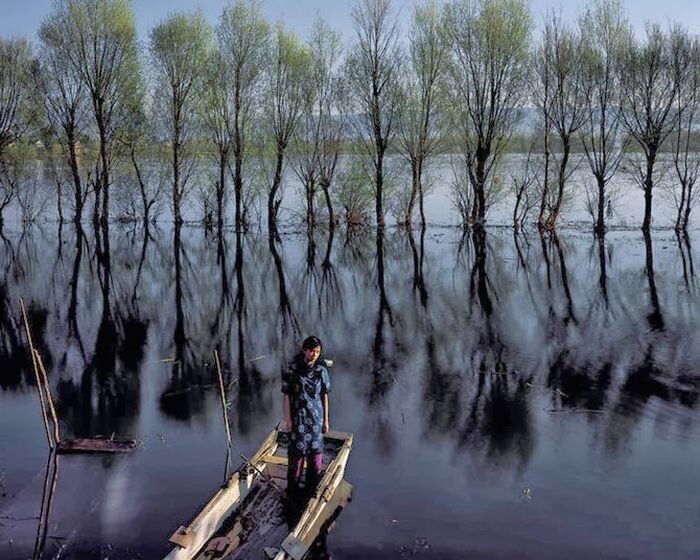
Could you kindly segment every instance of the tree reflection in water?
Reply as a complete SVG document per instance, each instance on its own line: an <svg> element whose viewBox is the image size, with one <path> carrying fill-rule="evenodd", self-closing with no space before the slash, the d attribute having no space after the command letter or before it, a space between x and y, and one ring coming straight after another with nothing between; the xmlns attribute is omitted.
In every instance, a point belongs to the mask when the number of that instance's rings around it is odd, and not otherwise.
<svg viewBox="0 0 700 560"><path fill-rule="evenodd" d="M636 430L656 416L659 402L686 434L696 417L682 412L697 409L700 318L690 236L673 237L669 251L659 251L657 240L630 232L593 239L565 233L561 237L478 229L466 232L434 229L342 230L313 228L302 233L280 232L279 238L224 230L212 238L197 228L179 226L172 231L114 225L108 230L63 226L61 240L36 228L23 232L4 229L0 246L0 391L15 394L32 392L33 378L15 310L20 295L26 299L37 344L49 369L64 435L136 435L147 409L158 430L175 422L186 434L190 423L221 426L213 358L215 348L221 356L235 437L256 439L280 419L279 372L304 335L319 333L334 361L333 415L358 436L358 452L403 461L412 469L410 452L447 445L455 462L468 461L493 471L522 473L532 468L544 425L554 416L582 418L593 436L592 445L611 457L630 452ZM373 466L355 465L358 477Z"/></svg>

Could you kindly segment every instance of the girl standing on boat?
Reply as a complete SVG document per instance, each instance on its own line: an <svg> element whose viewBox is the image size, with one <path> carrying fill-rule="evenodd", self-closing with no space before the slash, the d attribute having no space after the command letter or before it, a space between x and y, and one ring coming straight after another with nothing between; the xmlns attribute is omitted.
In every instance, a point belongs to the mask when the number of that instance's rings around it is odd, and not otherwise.
<svg viewBox="0 0 700 560"><path fill-rule="evenodd" d="M288 496L293 499L298 490L305 458L307 462L306 489L310 490L316 487L320 480L323 466L323 436L329 429L329 417L328 394L330 390L330 380L327 367L321 358L322 344L318 337L312 336L304 340L301 353L296 356L282 375L282 390L284 402L284 411L286 426L290 433L290 441L288 455Z"/></svg>

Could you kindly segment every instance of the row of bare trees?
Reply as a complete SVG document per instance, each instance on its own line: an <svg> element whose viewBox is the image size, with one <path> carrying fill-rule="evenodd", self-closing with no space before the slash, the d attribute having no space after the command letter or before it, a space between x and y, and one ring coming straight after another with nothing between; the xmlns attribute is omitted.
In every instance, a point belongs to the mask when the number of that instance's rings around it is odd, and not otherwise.
<svg viewBox="0 0 700 560"><path fill-rule="evenodd" d="M578 26L565 25L555 14L547 18L541 40L535 52L536 102L544 127L544 155L538 223L542 229L555 229L564 201L567 184L576 168L571 156L576 142L580 145L597 187L588 193L591 213L595 216L594 229L599 235L605 232L605 211L615 194L609 183L623 165L643 192L645 204L642 230L651 229L653 196L672 160L678 175L669 181L683 186L676 198L678 210L676 229L687 228L690 209L696 202L695 186L699 163L695 117L697 110L697 81L700 74L700 44L697 38L676 24L666 31L654 23L648 23L642 40L634 36L620 0L594 0L578 21ZM674 187L670 192L675 196L679 190Z"/></svg>
<svg viewBox="0 0 700 560"><path fill-rule="evenodd" d="M365 221L373 204L376 224L382 228L389 209L403 225L412 226L417 207L421 223L425 225L424 199L430 183L425 172L438 154L449 154L454 173L453 198L464 225L484 225L489 208L509 191L515 195L515 227L534 220L543 231L555 230L575 186L573 175L585 163L593 180L583 188L596 233L604 234L606 213L617 193L613 177L624 168L641 189L645 203L643 230L651 228L653 199L665 174L677 209L676 228L686 229L697 198L700 82L700 41L677 24L665 30L650 22L642 39L634 36L620 0L592 0L573 24L550 12L536 35L526 0L426 0L412 9L409 33L404 40L391 0L358 0L352 11L354 38L349 46L323 21L317 19L306 42L280 23L270 26L255 0L230 0L213 28L199 11L172 14L150 30L147 50L139 47L132 5L128 0L58 0L41 25L36 53L25 39L0 39L0 215L18 194L22 166L43 152L55 178L62 221L65 184L73 194L65 198L76 224L82 220L86 204L92 202L92 220L107 227L110 217L110 190L120 169L129 169L134 210L145 222L155 216L166 188L175 224L183 222L183 205L197 191L207 218L222 228L232 193L235 229L248 228L254 207L266 215L270 233L275 236L288 178L297 178L307 224ZM396 159L403 161L409 179L397 178ZM168 173L153 171L155 161L167 161Z"/></svg>

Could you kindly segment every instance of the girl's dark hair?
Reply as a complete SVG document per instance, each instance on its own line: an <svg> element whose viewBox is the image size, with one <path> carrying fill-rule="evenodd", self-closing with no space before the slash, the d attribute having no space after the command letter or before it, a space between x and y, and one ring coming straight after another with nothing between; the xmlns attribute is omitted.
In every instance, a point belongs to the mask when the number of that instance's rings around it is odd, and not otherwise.
<svg viewBox="0 0 700 560"><path fill-rule="evenodd" d="M303 342L302 346L302 350L309 350L318 347L322 347L322 344L319 338L315 336L308 336Z"/></svg>

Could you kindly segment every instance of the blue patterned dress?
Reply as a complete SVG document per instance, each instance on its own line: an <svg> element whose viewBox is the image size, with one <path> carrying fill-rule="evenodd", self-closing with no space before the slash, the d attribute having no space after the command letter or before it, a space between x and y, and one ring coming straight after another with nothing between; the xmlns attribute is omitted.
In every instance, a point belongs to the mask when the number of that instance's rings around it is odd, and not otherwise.
<svg viewBox="0 0 700 560"><path fill-rule="evenodd" d="M321 358L317 359L312 367L308 369L302 354L296 356L289 366L282 374L282 392L290 397L292 423L290 452L297 455L308 456L323 452L323 437L322 430L324 419L324 414L322 396L330 392L330 379L328 370Z"/></svg>

